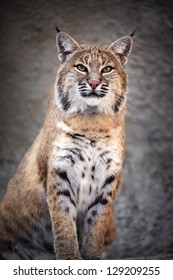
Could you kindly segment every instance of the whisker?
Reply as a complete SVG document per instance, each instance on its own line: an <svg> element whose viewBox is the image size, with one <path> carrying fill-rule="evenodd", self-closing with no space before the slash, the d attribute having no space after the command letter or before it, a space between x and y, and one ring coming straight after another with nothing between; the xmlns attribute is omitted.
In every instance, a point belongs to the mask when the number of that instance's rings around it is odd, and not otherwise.
<svg viewBox="0 0 173 280"><path fill-rule="evenodd" d="M99 92L105 93L109 92L106 90L99 90Z"/></svg>
<svg viewBox="0 0 173 280"><path fill-rule="evenodd" d="M79 83L80 87L81 85L85 85L86 87L86 83Z"/></svg>
<svg viewBox="0 0 173 280"><path fill-rule="evenodd" d="M136 103L131 99L127 96L127 100L133 104L136 105Z"/></svg>
<svg viewBox="0 0 173 280"><path fill-rule="evenodd" d="M88 88L85 86L80 86L77 88L82 89Z"/></svg>

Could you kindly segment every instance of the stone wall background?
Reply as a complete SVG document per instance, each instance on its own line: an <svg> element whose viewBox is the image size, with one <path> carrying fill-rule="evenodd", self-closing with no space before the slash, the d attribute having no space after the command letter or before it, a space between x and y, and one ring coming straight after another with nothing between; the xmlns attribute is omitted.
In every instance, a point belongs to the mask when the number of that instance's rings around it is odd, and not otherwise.
<svg viewBox="0 0 173 280"><path fill-rule="evenodd" d="M120 37L137 30L134 40L134 47L127 68L129 79L128 110L126 116L127 137L126 144L126 159L124 167L124 184L115 206L117 221L117 240L107 258L117 259L122 258L134 258L158 256L165 254L168 259L173 252L173 122L173 81L172 77L173 71L173 6L171 1L153 0L140 1L134 0L125 1L115 0L110 1L102 0L83 1L67 0L59 0L55 1L37 0L24 1L20 0L1 0L0 22L1 26L0 47L0 183L0 198L3 198L8 180L14 172L21 158L36 136L44 120L46 110L48 93L52 90L57 68L59 64L55 43L55 23L63 31L68 33L82 43L110 43Z"/></svg>

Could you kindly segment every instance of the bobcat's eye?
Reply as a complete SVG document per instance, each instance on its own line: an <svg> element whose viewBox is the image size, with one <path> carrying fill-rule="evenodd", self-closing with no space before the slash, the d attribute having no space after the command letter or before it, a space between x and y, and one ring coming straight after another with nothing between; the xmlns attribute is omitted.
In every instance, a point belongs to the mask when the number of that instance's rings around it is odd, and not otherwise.
<svg viewBox="0 0 173 280"><path fill-rule="evenodd" d="M114 68L111 66L107 66L103 68L101 72L104 73L108 73Z"/></svg>
<svg viewBox="0 0 173 280"><path fill-rule="evenodd" d="M87 68L83 65L81 64L79 64L75 66L79 71L84 72L88 72Z"/></svg>

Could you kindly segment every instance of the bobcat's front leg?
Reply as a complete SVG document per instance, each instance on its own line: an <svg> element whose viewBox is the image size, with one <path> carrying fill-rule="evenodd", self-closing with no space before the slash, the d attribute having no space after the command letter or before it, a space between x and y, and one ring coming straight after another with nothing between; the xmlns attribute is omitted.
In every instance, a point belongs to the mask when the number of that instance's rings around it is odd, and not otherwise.
<svg viewBox="0 0 173 280"><path fill-rule="evenodd" d="M52 169L49 175L48 182L47 193L47 197L49 208L52 224L53 231L56 256L57 259L81 259L80 252L79 252L77 236L76 223L76 209L75 194L68 179L66 171Z"/></svg>
<svg viewBox="0 0 173 280"><path fill-rule="evenodd" d="M100 198L100 201L97 206L95 204L88 212L85 221L84 230L83 241L81 253L83 258L86 259L101 259L102 255L104 251L104 245L105 237L109 224L109 218L111 214L111 211L112 203L107 201L107 199Z"/></svg>

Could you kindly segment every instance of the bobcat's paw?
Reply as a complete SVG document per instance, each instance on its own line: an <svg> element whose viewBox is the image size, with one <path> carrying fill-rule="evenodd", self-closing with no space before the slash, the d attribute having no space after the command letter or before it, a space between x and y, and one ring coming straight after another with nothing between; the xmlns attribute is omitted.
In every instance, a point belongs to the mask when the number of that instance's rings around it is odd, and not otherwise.
<svg viewBox="0 0 173 280"><path fill-rule="evenodd" d="M101 260L102 258L97 256L93 256L91 257L87 257L86 260Z"/></svg>
<svg viewBox="0 0 173 280"><path fill-rule="evenodd" d="M70 257L66 258L66 260L83 260L83 258L79 257Z"/></svg>

